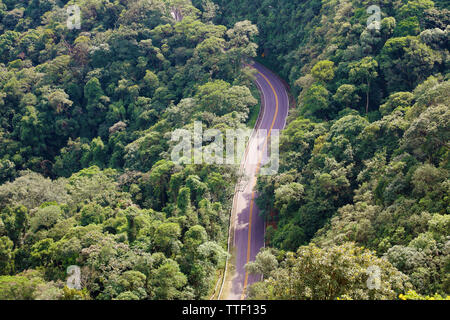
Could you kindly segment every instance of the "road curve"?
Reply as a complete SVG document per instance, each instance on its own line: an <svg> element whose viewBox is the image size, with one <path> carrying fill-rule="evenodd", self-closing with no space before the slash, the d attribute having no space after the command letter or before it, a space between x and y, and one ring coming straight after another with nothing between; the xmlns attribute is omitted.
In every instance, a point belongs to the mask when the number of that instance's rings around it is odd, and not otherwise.
<svg viewBox="0 0 450 320"><path fill-rule="evenodd" d="M249 262L254 260L257 254L264 245L265 227L264 221L259 215L259 210L255 202L256 197L255 188L258 174L262 165L267 162L266 155L269 138L275 130L284 130L289 109L289 100L287 90L280 78L260 64L254 62L252 66L257 72L255 81L261 93L262 101L262 107L255 129L266 130L265 136L259 137L255 134L251 137L248 144L246 155L243 160L241 171L246 177L241 185L236 191L231 219L231 237L232 241L230 251L234 253L232 264L234 268L233 272L228 273L227 288L220 298L228 300L239 300L245 299L248 287L253 283L261 280L261 276L249 275L245 270L245 265Z"/></svg>

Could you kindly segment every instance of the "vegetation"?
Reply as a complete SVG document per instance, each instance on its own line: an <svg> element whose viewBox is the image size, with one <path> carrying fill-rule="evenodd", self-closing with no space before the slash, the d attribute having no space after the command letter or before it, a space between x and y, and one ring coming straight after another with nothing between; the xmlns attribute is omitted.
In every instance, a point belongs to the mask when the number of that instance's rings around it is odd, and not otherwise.
<svg viewBox="0 0 450 320"><path fill-rule="evenodd" d="M446 295L450 294L449 209L449 134L450 130L448 49L449 1L412 0L380 1L381 15L380 28L367 28L369 1L348 0L334 1L217 1L224 13L217 20L231 26L238 19L249 19L259 26L259 59L277 70L287 79L298 98L298 108L291 113L288 125L281 138L280 155L281 170L277 176L258 178L258 204L264 216L270 223L266 234L269 245L277 249L274 260L265 256L265 266L276 265L270 272L252 264L248 266L253 273L264 273L266 281L255 285L251 294L254 298L287 299L386 299L415 296L406 292L411 286L419 296ZM361 291L368 276L363 274L368 265L362 258L370 255L386 263L385 268L395 268L407 277L408 285L399 286L395 275L381 286L385 292ZM355 278L347 279L349 270Z"/></svg>
<svg viewBox="0 0 450 320"><path fill-rule="evenodd" d="M236 166L198 165L179 165L169 160L172 149L171 133L177 129L193 130L195 120L203 123L204 129L236 129L254 125L260 108L251 70L241 63L253 57L277 71L291 86L298 103L281 138L279 175L258 178L258 205L264 218L275 225L267 228L267 246L247 268L252 273L263 274L265 280L250 287L250 299L444 299L450 294L449 141L450 124L449 31L449 5L447 0L381 0L381 28L367 28L369 1L343 0L292 1L288 0L120 0L0 0L0 299L87 299L122 300L155 299L209 299L225 260L229 217L237 175ZM67 7L76 4L81 10L81 29L67 29ZM67 288L68 266L80 265L82 290ZM372 290L370 268L377 268L379 276Z"/></svg>
<svg viewBox="0 0 450 320"><path fill-rule="evenodd" d="M334 246L321 249L312 244L301 248L295 253L287 253L278 268L274 268L268 275L266 282L257 283L251 288L250 297L258 299L274 299L291 300L308 299L319 300L342 299L353 299L357 300L366 299L395 299L399 292L403 292L408 286L407 277L392 266L388 261L378 258L366 249L360 248L351 243L347 243L341 246ZM381 278L378 288L368 289L367 284L368 277L367 273L368 267L379 267Z"/></svg>
<svg viewBox="0 0 450 320"><path fill-rule="evenodd" d="M235 129L245 127L250 111L258 104L251 91L255 91L250 70L240 68L240 62L255 54L256 44L251 41L258 29L248 21L241 21L231 28L212 23L214 12L196 9L189 1L114 1L87 0L75 2L81 8L81 29L68 30L66 10L73 1L0 1L0 70L0 169L0 297L6 299L195 299L208 298L216 280L217 270L224 265L229 210L236 180L236 168L202 165L180 166L170 162L171 133L178 128L192 129L194 121L202 121L206 128ZM66 288L67 268L71 265L80 265L82 291ZM183 20L175 21L171 15L173 9L182 12Z"/></svg>

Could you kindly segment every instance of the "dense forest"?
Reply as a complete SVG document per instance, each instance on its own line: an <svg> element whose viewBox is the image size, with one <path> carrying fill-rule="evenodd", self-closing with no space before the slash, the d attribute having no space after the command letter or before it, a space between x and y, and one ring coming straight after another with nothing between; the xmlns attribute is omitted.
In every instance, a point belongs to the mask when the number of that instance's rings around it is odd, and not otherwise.
<svg viewBox="0 0 450 320"><path fill-rule="evenodd" d="M256 44L251 41L258 29L248 21L242 21L229 28L211 23L216 9L207 1L201 11L187 1L108 1L96 0L76 1L81 10L81 29L68 30L66 8L74 2L48 0L0 1L1 34L0 39L0 146L0 295L2 299L196 299L207 298L225 261L228 219L237 171L232 167L201 165L179 166L170 161L171 133L178 128L191 128L197 119L209 128L244 128L258 110L257 92L249 69L241 69L241 61L255 55ZM66 270L71 265L81 265L81 291L65 287ZM182 21L175 21L170 14L175 9L183 15Z"/></svg>
<svg viewBox="0 0 450 320"><path fill-rule="evenodd" d="M238 174L238 166L197 164L182 165L171 162L171 133L176 129L192 129L197 120L207 129L252 128L258 115L260 98L250 69L242 65L252 57L280 74L289 84L296 102L281 138L279 175L258 178L258 206L270 225L266 233L267 246L247 268L265 278L250 289L250 299L439 299L450 295L450 207L449 152L450 118L449 39L450 2L446 0L380 0L375 2L350 0L192 0L0 0L0 299L91 299L108 300L209 299L225 265L230 210ZM66 286L68 266L81 266L81 289ZM81 11L80 29L67 28L67 9L76 3ZM375 3L381 7L379 28L368 28L369 7ZM380 277L374 288L368 288L368 269L375 267Z"/></svg>
<svg viewBox="0 0 450 320"><path fill-rule="evenodd" d="M280 149L281 173L275 177L260 177L258 184L258 204L267 218L276 222L267 228L267 240L272 248L262 252L250 269L265 276L267 280L254 286L252 294L255 299L367 299L398 298L401 291L410 292L404 299L450 294L450 250L449 147L450 127L449 34L450 6L448 1L413 0L407 1L303 1L299 4L287 1L217 1L225 13L221 22L229 26L236 20L244 18L255 22L260 30L258 41L262 61L276 69L286 78L298 98L296 110L291 112L289 124L282 137ZM381 292L365 290L364 270L374 264L381 269ZM371 15L366 11L373 3L381 7L379 28L367 28L367 22Z"/></svg>

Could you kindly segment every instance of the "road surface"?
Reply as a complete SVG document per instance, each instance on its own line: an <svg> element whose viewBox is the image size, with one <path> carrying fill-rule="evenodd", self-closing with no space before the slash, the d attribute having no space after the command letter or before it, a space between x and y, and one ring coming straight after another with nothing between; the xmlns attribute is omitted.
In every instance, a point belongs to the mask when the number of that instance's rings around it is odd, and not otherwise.
<svg viewBox="0 0 450 320"><path fill-rule="evenodd" d="M232 241L230 250L233 254L234 261L231 261L232 268L228 275L226 287L220 298L230 300L236 300L245 299L248 287L255 282L261 280L261 276L249 275L245 270L245 265L249 262L254 260L257 254L264 245L265 227L264 221L259 215L259 211L255 202L256 197L255 188L258 174L262 165L268 162L266 155L270 146L269 137L278 130L284 129L289 109L289 100L286 88L281 80L272 72L258 63L254 63L253 67L257 70L256 81L262 96L262 108L255 129L267 130L264 136L253 135L250 139L241 169L246 178L237 190L233 205L233 211L231 219L231 237Z"/></svg>

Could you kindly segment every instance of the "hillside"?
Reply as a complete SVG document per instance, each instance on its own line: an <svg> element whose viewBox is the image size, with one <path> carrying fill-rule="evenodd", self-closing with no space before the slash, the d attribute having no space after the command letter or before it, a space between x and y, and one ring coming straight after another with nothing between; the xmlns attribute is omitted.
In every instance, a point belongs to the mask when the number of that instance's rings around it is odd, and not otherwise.
<svg viewBox="0 0 450 320"><path fill-rule="evenodd" d="M393 290L384 293L384 297L395 298L401 290L415 290L423 295L448 294L450 289L449 159L450 106L449 85L449 1L380 1L380 28L368 27L369 1L337 1L302 1L300 5L289 1L217 1L223 8L224 16L217 19L225 24L231 24L237 19L248 19L256 23L260 30L260 36L256 41L260 45L259 60L278 69L298 95L297 109L291 113L290 122L283 135L280 148L281 172L275 177L260 177L258 205L268 220L273 220L266 233L267 240L273 249L261 253L261 261L252 267L257 271L265 270L268 280L255 286L253 296L258 298L304 299L369 298L359 290L366 285L362 280L349 280L349 273L359 266L361 275L371 263L360 261L353 267L340 267L335 254L344 251L347 259L358 259L363 253L348 247L354 245L383 260L377 263L385 274L389 273L382 261L387 261L402 274L403 288L391 287L400 280L391 275L385 285ZM325 266L317 265L320 255L318 249L331 258ZM336 291L323 292L326 282L336 280ZM294 283L297 289L288 296L284 291L288 283ZM341 274L341 280L327 278L331 272ZM305 267L315 271L308 277L301 272ZM313 283L323 277L329 280L322 284ZM262 266L272 260L271 268Z"/></svg>
<svg viewBox="0 0 450 320"><path fill-rule="evenodd" d="M187 1L77 1L81 14L80 29L68 28L66 12L73 3L65 1L30 1L0 1L0 146L0 292L1 299L200 299L209 297L215 284L217 273L225 262L228 219L237 171L234 166L195 164L182 166L171 161L171 134L176 129L192 129L195 121L201 121L205 129L230 129L245 128L247 119L257 111L258 96L249 70L240 68L241 61L253 55L256 45L250 40L257 30L249 21L235 24L233 28L212 24L213 14L195 8ZM66 288L67 268L72 265L80 266L82 291ZM182 21L175 21L171 14L176 9L183 17Z"/></svg>
<svg viewBox="0 0 450 320"><path fill-rule="evenodd" d="M267 222L266 247L246 269L265 277L250 288L250 299L438 299L450 295L450 184L449 180L450 92L449 63L450 4L448 0L397 0L393 1L319 0L302 1L280 0L76 0L0 0L0 299L172 300L209 299L215 292L227 259L228 229L239 165L180 163L173 161L175 129L192 131L200 121L204 130L252 129L259 114L260 97L252 69L245 66L252 58L275 71L287 82L296 101L280 140L280 169L277 175L258 178L256 203ZM79 266L80 284L69 287L66 279L78 274L68 267ZM211 137L200 141L202 151L218 142ZM71 18L80 9L79 27Z"/></svg>

